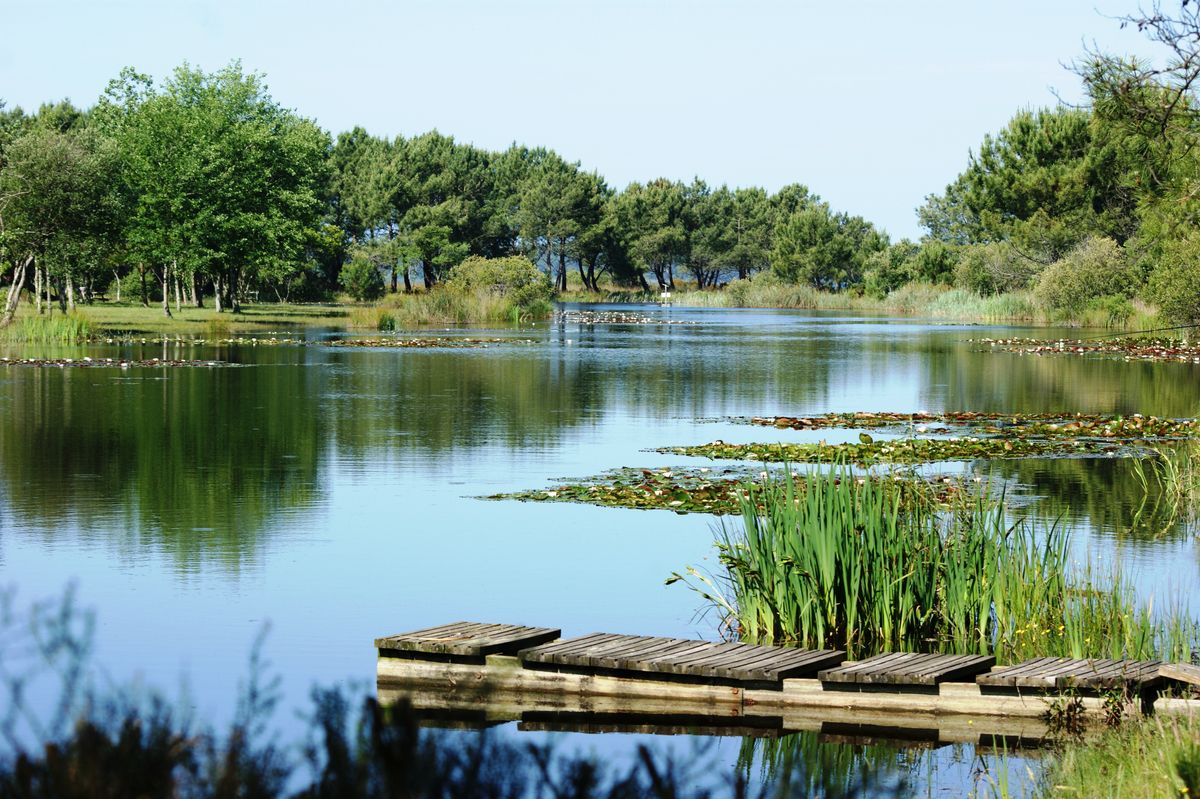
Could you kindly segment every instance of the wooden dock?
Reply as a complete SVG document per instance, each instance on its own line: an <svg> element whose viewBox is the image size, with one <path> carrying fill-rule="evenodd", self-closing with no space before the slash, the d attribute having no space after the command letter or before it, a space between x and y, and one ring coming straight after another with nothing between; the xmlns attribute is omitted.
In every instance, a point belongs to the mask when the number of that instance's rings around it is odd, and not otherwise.
<svg viewBox="0 0 1200 799"><path fill-rule="evenodd" d="M1200 699L1190 698L1200 685L1200 668L1146 661L1043 658L997 669L993 657L888 652L859 662L846 661L845 652L600 633L565 639L553 628L459 622L376 639L378 695L383 702L406 700L431 717L479 726L517 720L524 729L574 729L587 732L623 731L770 736L803 729L845 739L890 737L929 745L959 743L1019 745L1047 738L1052 710L1068 698L1088 718L1098 720L1111 710L1112 696L1124 696L1129 712L1200 713Z"/></svg>

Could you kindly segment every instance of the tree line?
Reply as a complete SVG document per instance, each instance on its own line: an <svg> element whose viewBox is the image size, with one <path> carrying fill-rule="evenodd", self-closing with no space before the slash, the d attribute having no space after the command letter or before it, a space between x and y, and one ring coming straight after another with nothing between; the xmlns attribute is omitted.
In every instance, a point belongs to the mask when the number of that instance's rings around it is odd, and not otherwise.
<svg viewBox="0 0 1200 799"><path fill-rule="evenodd" d="M0 107L0 268L9 285L0 324L11 320L23 291L40 310L55 303L64 310L112 294L162 303L163 311L212 299L218 309L237 310L246 299L317 300L383 280L391 292L433 288L467 258L525 257L549 276L556 291L567 290L569 274L587 291L603 285L669 292L681 282L703 290L748 280L883 297L913 283L953 286L977 295L1024 292L1054 314L1070 319L1097 307L1119 318L1137 298L1150 301L1169 319L1200 322L1200 103L1200 10L1184 2L1176 12L1155 7L1124 19L1166 48L1161 64L1088 51L1074 65L1087 93L1085 105L1019 111L1002 131L985 137L958 178L916 210L925 235L895 242L864 218L836 211L798 182L773 192L659 178L616 189L601 176L547 148L516 145L495 153L433 131L413 137L379 137L359 128L334 136L272 99L260 75L244 72L238 62L210 74L185 64L160 84L127 68L89 109L50 103L31 113Z"/></svg>
<svg viewBox="0 0 1200 799"><path fill-rule="evenodd" d="M497 153L433 132L407 138L377 137L359 128L334 136L272 99L260 75L246 72L236 62L211 74L185 64L160 84L130 68L121 72L92 107L80 110L64 100L29 113L0 106L0 257L9 284L2 320L11 320L24 289L40 310L56 304L64 310L112 294L161 303L165 314L185 304L200 306L210 297L218 310L236 310L249 298L314 301L335 293L344 264L367 260L385 276L392 291L432 288L467 257L526 256L550 275L557 290L566 290L571 270L585 289L599 290L602 277L619 286L670 291L679 279L704 289L773 268L787 278L836 291L859 283L866 256L886 246L888 238L863 218L836 212L801 184L789 185L777 192L657 179L616 190L600 175L546 148L515 145Z"/></svg>

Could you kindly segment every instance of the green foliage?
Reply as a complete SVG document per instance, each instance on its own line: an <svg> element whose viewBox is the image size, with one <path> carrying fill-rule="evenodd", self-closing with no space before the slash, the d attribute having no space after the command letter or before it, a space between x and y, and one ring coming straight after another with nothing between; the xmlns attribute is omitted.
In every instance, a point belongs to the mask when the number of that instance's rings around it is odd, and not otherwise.
<svg viewBox="0 0 1200 799"><path fill-rule="evenodd" d="M490 259L472 255L450 271L447 288L470 294L493 294L506 299L510 304L524 313L535 311L541 314L548 307L553 295L549 278L527 259L518 256Z"/></svg>
<svg viewBox="0 0 1200 799"><path fill-rule="evenodd" d="M344 290L354 299L361 302L375 300L383 295L385 288L384 280L377 266L370 260L363 258L356 258L342 268L339 279Z"/></svg>
<svg viewBox="0 0 1200 799"><path fill-rule="evenodd" d="M1093 236L1084 240L1062 258L1046 268L1037 279L1034 295L1041 304L1059 315L1073 319L1081 315L1088 308L1106 298L1128 298L1138 287L1136 271L1130 264L1123 249L1112 239ZM1117 311L1116 306L1110 305L1111 310Z"/></svg>
<svg viewBox="0 0 1200 799"><path fill-rule="evenodd" d="M917 245L906 239L884 250L870 254L864 264L864 287L866 295L880 299L898 288L914 279L913 261L919 251Z"/></svg>
<svg viewBox="0 0 1200 799"><path fill-rule="evenodd" d="M985 244L969 246L962 249L954 273L954 285L982 296L987 296L1025 289L1039 272L1042 266L1024 256L1014 246L1007 244Z"/></svg>
<svg viewBox="0 0 1200 799"><path fill-rule="evenodd" d="M215 280L226 304L237 309L245 282L255 280L284 281L304 259L322 213L321 192L329 137L312 123L280 107L268 94L260 75L244 74L237 62L210 75L185 65L177 69L158 92L127 73L109 89L101 114L119 143L125 165L123 176L130 205L127 238L131 251L166 281L171 273L200 274Z"/></svg>
<svg viewBox="0 0 1200 799"><path fill-rule="evenodd" d="M1032 255L1048 262L1061 257L1085 236L1094 232L1124 240L1129 235L1131 210L1121 190L1125 163L1106 147L1099 123L1085 110L1058 108L1019 112L999 134L986 136L977 153L971 156L967 169L939 195L929 197L917 214L933 239L967 245L1010 240Z"/></svg>
<svg viewBox="0 0 1200 799"><path fill-rule="evenodd" d="M1160 313L1165 320L1179 324L1194 324L1200 322L1200 236L1191 235L1164 243L1160 251L1160 255L1150 274L1147 293L1149 298L1158 305Z"/></svg>
<svg viewBox="0 0 1200 799"><path fill-rule="evenodd" d="M786 282L807 284L818 289L841 291L861 283L866 260L874 252L882 251L887 245L886 237L862 218L833 213L826 203L810 203L786 218L777 228L771 258L771 267L776 276Z"/></svg>

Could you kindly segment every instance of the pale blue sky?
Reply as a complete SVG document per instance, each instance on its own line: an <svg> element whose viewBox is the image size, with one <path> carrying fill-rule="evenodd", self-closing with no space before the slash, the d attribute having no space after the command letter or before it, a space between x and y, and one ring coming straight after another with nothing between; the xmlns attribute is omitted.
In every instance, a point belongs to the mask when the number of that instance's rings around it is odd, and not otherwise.
<svg viewBox="0 0 1200 799"><path fill-rule="evenodd" d="M336 133L359 123L377 135L410 135L434 128L483 147L501 149L514 141L546 145L604 175L616 186L657 176L776 188L791 182L803 182L837 207L868 217L897 237L918 235L914 207L953 178L984 134L999 129L1017 108L1053 104L1055 89L1067 99L1079 99L1078 80L1062 67L1092 41L1114 51L1153 53L1140 36L1104 16L1132 12L1134 0L860 3L586 0L434 0L342 3L137 0L0 0L0 98L25 107L64 97L88 106L125 64L160 78L184 60L212 70L237 57L250 69L265 72L274 97Z"/></svg>

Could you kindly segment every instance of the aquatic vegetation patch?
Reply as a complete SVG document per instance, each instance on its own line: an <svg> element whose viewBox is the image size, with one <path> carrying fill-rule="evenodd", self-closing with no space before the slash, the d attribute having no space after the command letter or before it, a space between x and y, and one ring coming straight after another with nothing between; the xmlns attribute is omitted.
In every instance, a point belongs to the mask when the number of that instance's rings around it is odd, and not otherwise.
<svg viewBox="0 0 1200 799"><path fill-rule="evenodd" d="M663 509L679 513L738 514L757 486L768 480L788 481L787 473L778 469L773 477L768 471L755 472L744 468L712 469L647 469L627 467L608 471L594 477L560 481L550 488L492 495L485 499L511 499L536 502L570 502L633 509ZM934 503L947 507L978 484L974 481L961 478L937 477L926 478L907 473L856 476L849 479L860 484L870 482L886 486L888 491L903 496L919 493L928 495ZM794 472L789 475L797 491L803 491L810 476Z"/></svg>
<svg viewBox="0 0 1200 799"><path fill-rule="evenodd" d="M990 351L1001 351L1032 355L1094 355L1116 357L1129 361L1139 360L1150 361L1170 361L1200 364L1200 342L1188 343L1175 339L1123 338L1101 340L1046 340L1017 338L1005 339L982 338L970 340L974 343L986 345Z"/></svg>
<svg viewBox="0 0 1200 799"><path fill-rule="evenodd" d="M881 429L914 430L919 433L932 432L948 432L953 428L965 428L976 434L1048 438L1097 438L1135 441L1185 439L1200 436L1200 420L1194 418L1176 419L1140 415L1070 414L1063 413L1015 414L1001 414L981 412L905 413L883 412L855 412L796 417L787 416L736 418L724 420L784 429L804 430L827 429Z"/></svg>
<svg viewBox="0 0 1200 799"><path fill-rule="evenodd" d="M616 310L598 311L565 310L555 314L554 321L558 322L585 325L611 324L630 325L694 325L698 323L696 320L672 318L667 316Z"/></svg>
<svg viewBox="0 0 1200 799"><path fill-rule="evenodd" d="M84 368L103 367L127 369L132 368L152 368L168 367L175 368L198 367L218 367L239 366L239 364L212 360L164 359L157 358L136 360L108 358L56 358L52 359L0 357L0 366L34 367L47 368Z"/></svg>
<svg viewBox="0 0 1200 799"><path fill-rule="evenodd" d="M536 342L530 339L454 337L445 336L437 337L400 338L396 337L335 339L321 342L326 345L338 347L419 349L432 348L485 348L497 345L516 344L532 344Z"/></svg>
<svg viewBox="0 0 1200 799"><path fill-rule="evenodd" d="M1009 438L949 438L941 439L915 438L875 441L863 433L861 443L830 444L825 442L802 444L757 443L733 444L718 440L704 445L657 448L654 452L712 459L745 460L779 463L852 463L858 465L869 465L882 463L912 464L983 459L1114 455L1131 453L1127 445L1088 439L1036 440Z"/></svg>

